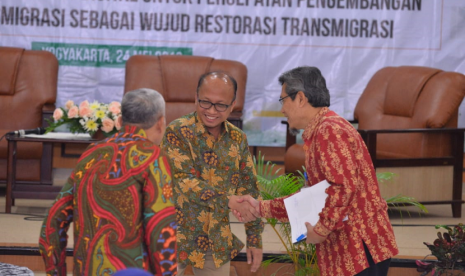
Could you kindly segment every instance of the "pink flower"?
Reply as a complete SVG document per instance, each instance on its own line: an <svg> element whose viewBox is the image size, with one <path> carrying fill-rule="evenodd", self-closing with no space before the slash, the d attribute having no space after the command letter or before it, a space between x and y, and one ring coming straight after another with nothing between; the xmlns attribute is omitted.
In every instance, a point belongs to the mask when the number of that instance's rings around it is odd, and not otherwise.
<svg viewBox="0 0 465 276"><path fill-rule="evenodd" d="M86 100L80 103L82 104L79 105L79 109L85 108L85 107L89 108L90 105L88 101Z"/></svg>
<svg viewBox="0 0 465 276"><path fill-rule="evenodd" d="M89 106L85 106L81 107L80 105L79 111L79 115L82 117L90 117L92 115L92 111Z"/></svg>
<svg viewBox="0 0 465 276"><path fill-rule="evenodd" d="M77 118L79 114L79 110L77 106L72 106L68 111L68 118Z"/></svg>
<svg viewBox="0 0 465 276"><path fill-rule="evenodd" d="M65 106L67 110L72 109L70 108L74 106L74 102L72 100L68 100L65 105Z"/></svg>
<svg viewBox="0 0 465 276"><path fill-rule="evenodd" d="M53 117L55 121L56 121L60 120L63 116L64 114L62 109L60 108L56 108L53 114Z"/></svg>
<svg viewBox="0 0 465 276"><path fill-rule="evenodd" d="M105 117L102 121L102 126L101 128L104 132L108 133L112 131L115 125L115 123L112 119Z"/></svg>
<svg viewBox="0 0 465 276"><path fill-rule="evenodd" d="M109 110L112 114L117 115L121 113L121 104L118 102L113 101L113 102L110 103L108 107Z"/></svg>
<svg viewBox="0 0 465 276"><path fill-rule="evenodd" d="M121 115L119 115L114 122L115 126L117 130L120 130L122 126L121 126L120 122L121 118L120 120Z"/></svg>

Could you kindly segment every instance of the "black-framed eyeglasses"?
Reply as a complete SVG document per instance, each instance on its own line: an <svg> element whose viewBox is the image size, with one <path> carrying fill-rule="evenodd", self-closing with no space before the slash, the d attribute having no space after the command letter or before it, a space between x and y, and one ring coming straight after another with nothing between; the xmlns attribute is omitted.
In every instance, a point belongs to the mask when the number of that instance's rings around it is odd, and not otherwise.
<svg viewBox="0 0 465 276"><path fill-rule="evenodd" d="M213 105L216 111L221 112L223 112L227 110L231 105L230 103L230 105L218 103L213 103L209 101L201 100L200 99L198 100L200 107L201 107L205 109L209 109Z"/></svg>
<svg viewBox="0 0 465 276"><path fill-rule="evenodd" d="M284 97L279 98L279 103L280 101L281 105L283 105L284 99L288 98L289 97L298 93L299 92L294 92L292 93L291 93Z"/></svg>

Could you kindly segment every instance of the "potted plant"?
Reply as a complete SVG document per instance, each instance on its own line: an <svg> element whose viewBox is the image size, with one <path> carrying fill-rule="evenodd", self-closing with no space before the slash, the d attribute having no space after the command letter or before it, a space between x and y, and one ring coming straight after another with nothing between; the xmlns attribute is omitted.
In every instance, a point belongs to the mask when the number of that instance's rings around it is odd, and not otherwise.
<svg viewBox="0 0 465 276"><path fill-rule="evenodd" d="M461 275L465 270L465 226L461 223L452 227L445 225L435 225L436 229L442 228L448 231L443 233L439 232L437 234L438 238L432 243L424 242L431 252L428 256L434 256L437 260L433 261L417 260L416 263L418 267L416 271L422 272L422 276L426 275L430 273L434 276L443 275Z"/></svg>
<svg viewBox="0 0 465 276"><path fill-rule="evenodd" d="M273 219L266 219L279 238L285 248L287 255L283 255L263 261L262 266L265 268L272 263L279 262L288 262L292 263L293 268L289 275L318 275L318 268L316 265L316 249L314 245L303 242L294 244L291 240L291 228L289 223L281 223ZM269 161L265 163L264 158L259 151L258 160L254 157L254 161L257 173L257 178L261 195L264 200L267 200L290 195L300 190L305 182L303 175L297 176L290 174L279 174L280 169L275 170L275 165ZM280 269L286 269L286 265L277 270L273 275L277 274Z"/></svg>

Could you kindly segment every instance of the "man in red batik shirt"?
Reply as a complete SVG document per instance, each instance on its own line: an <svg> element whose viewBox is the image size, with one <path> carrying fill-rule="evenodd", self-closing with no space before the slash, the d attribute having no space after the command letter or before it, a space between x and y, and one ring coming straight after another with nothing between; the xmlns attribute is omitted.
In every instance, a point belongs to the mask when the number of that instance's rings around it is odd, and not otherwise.
<svg viewBox="0 0 465 276"><path fill-rule="evenodd" d="M370 156L362 139L354 127L347 121L329 109L330 97L325 80L320 71L314 67L298 67L282 74L279 79L282 86L280 101L282 105L282 112L288 119L289 127L293 129L304 129L303 137L306 160L305 165L307 172L309 185L314 185L325 179L331 184L325 191L328 195L325 206L319 216L319 220L316 225L310 225L307 221L307 243L316 244L319 268L322 276L387 275L391 258L398 253L395 237L387 213L387 205L380 193L375 171ZM289 221L282 198L273 200L248 202L260 209L260 216L267 218L276 218L282 221ZM240 214L234 213L241 219ZM343 220L347 216L349 220Z"/></svg>
<svg viewBox="0 0 465 276"><path fill-rule="evenodd" d="M67 276L66 260L67 232L73 221L74 239L73 253L74 259L73 276L113 275L127 268L138 268L159 276L173 276L177 274L176 249L176 228L172 178L168 159L158 146L165 132L165 102L162 95L155 90L143 88L128 92L124 95L121 106L122 114L118 119L122 126L119 132L103 140L90 145L80 158L70 177L43 221L39 241L40 252L43 258L47 276Z"/></svg>

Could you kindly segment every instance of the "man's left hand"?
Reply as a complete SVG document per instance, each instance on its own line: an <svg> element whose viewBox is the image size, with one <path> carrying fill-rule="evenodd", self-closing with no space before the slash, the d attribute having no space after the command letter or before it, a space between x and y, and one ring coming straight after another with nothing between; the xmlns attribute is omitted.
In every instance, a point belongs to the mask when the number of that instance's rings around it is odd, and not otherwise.
<svg viewBox="0 0 465 276"><path fill-rule="evenodd" d="M310 223L306 222L305 224L307 228L307 234L306 243L309 244L309 243L313 244L317 244L322 242L326 240L326 237L321 236L317 234L314 230L314 225L313 227Z"/></svg>
<svg viewBox="0 0 465 276"><path fill-rule="evenodd" d="M259 268L261 264L263 257L263 251L262 249L254 248L247 248L247 252L246 250L247 256L247 262L248 264L252 264L251 268L251 272L256 272Z"/></svg>

